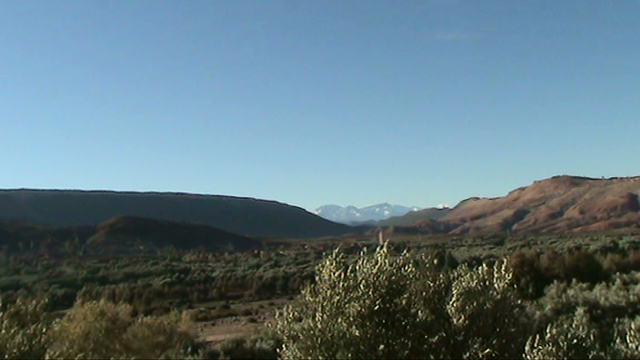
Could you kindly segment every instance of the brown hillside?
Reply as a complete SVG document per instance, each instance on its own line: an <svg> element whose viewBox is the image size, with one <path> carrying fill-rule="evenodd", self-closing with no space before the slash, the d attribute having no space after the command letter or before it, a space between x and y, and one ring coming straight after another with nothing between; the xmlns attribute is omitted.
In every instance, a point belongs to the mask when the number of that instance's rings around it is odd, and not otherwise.
<svg viewBox="0 0 640 360"><path fill-rule="evenodd" d="M640 192L640 177L598 179L569 176L558 176L552 178L535 182L529 186L519 188L502 197L494 198L471 198L460 203L439 221L453 228L450 233L455 234L502 231L548 233L600 231L617 231L640 230L640 205L638 199ZM419 227L421 223L412 224Z"/></svg>

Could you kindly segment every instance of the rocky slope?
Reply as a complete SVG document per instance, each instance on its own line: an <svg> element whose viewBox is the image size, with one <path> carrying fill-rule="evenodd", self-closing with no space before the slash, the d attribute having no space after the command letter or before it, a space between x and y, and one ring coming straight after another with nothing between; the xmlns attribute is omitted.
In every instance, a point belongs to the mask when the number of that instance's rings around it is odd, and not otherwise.
<svg viewBox="0 0 640 360"><path fill-rule="evenodd" d="M436 221L432 220L417 222L410 225L415 231L421 228L423 232L435 232L457 234L506 231L522 233L536 233L640 231L640 205L638 199L640 192L640 177L633 177L601 179L571 176L557 176L552 178L535 182L531 185L519 188L502 197L494 198L470 198L460 203L446 215Z"/></svg>

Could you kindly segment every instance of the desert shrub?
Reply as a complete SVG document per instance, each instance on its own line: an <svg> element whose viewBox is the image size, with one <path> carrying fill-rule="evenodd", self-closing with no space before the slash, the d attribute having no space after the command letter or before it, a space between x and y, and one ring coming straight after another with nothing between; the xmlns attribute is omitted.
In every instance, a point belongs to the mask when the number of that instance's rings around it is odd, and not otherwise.
<svg viewBox="0 0 640 360"><path fill-rule="evenodd" d="M547 294L531 307L537 312L534 325L539 332L528 340L524 356L529 359L550 358L640 358L640 339L638 331L640 327L640 299L637 295L640 290L640 273L617 274L612 282L594 285L573 281L571 284L556 282L547 289Z"/></svg>
<svg viewBox="0 0 640 360"><path fill-rule="evenodd" d="M508 263L511 269L516 286L520 295L526 299L536 299L544 295L544 289L553 282L541 271L540 266L539 255L531 252L525 252L520 250L511 254L508 259Z"/></svg>
<svg viewBox="0 0 640 360"><path fill-rule="evenodd" d="M348 264L343 253L336 251L316 269L316 285L303 290L297 303L285 307L282 313L277 314L277 328L284 341L282 352L283 358L314 358L318 359L341 358L369 358L415 356L424 353L426 342L422 341L427 336L422 332L430 330L424 316L419 316L416 308L411 306L408 287L416 278L416 269L407 261L394 261L388 256L388 250L385 246L372 257L363 254L354 264Z"/></svg>
<svg viewBox="0 0 640 360"><path fill-rule="evenodd" d="M316 284L303 290L297 301L285 307L276 317L276 327L283 340L282 357L286 359L381 358L472 358L521 356L528 335L525 309L518 301L507 267L502 261L492 267L485 265L474 270L464 265L451 272L438 272L435 256L403 254L395 257L390 256L387 246L383 246L373 254L363 253L351 264L337 250L317 267Z"/></svg>
<svg viewBox="0 0 640 360"><path fill-rule="evenodd" d="M601 264L596 258L594 254L584 249L576 249L565 253L562 259L564 267L564 273L558 276L567 280L575 279L581 282L586 282L594 284L599 282L605 279L606 275Z"/></svg>
<svg viewBox="0 0 640 360"><path fill-rule="evenodd" d="M49 342L47 333L51 325L51 319L48 312L49 308L49 302L45 299L18 299L16 303L12 304L1 304L0 321L0 358L7 359L15 359L44 358Z"/></svg>
<svg viewBox="0 0 640 360"><path fill-rule="evenodd" d="M525 348L524 357L528 359L558 358L573 359L603 359L607 358L624 359L635 359L640 358L640 317L630 318L617 318L611 327L605 328L592 309L585 307L578 307L573 314L563 315L549 325L542 334L538 334L530 339Z"/></svg>
<svg viewBox="0 0 640 360"><path fill-rule="evenodd" d="M636 316L635 318L631 319L628 318L618 319L615 326L615 334L611 353L617 358L629 359L636 358L640 358L640 317Z"/></svg>
<svg viewBox="0 0 640 360"><path fill-rule="evenodd" d="M67 313L65 317L55 322L49 334L50 345L47 351L47 357L51 358L88 359L117 358L179 358L184 357L189 346L195 344L195 337L187 329L180 316L176 314L164 317L145 317L131 318L132 306L101 301L76 305Z"/></svg>
<svg viewBox="0 0 640 360"><path fill-rule="evenodd" d="M250 359L257 359L274 360L278 359L278 349L282 346L282 341L274 332L265 332L265 333L253 335L248 337L241 337L228 339L222 342L217 346L220 355L219 359L223 360Z"/></svg>
<svg viewBox="0 0 640 360"><path fill-rule="evenodd" d="M68 312L66 316L55 324L50 335L53 343L47 352L48 357L55 358L101 358L124 357L125 350L121 341L118 341L126 331L132 322L130 306L103 302L90 302L75 307Z"/></svg>
<svg viewBox="0 0 640 360"><path fill-rule="evenodd" d="M597 256L593 253L581 248L573 249L561 252L553 248L547 248L542 252L530 252L516 251L509 256L509 263L516 283L521 296L526 299L537 299L544 295L544 289L555 281L571 282L573 280L594 284L607 279L610 275L605 269Z"/></svg>
<svg viewBox="0 0 640 360"><path fill-rule="evenodd" d="M547 327L543 334L537 335L531 338L528 342L525 348L525 358L530 359L597 359L606 358L604 349L599 344L599 337L601 336L593 326L593 321L586 309L581 307L576 309L574 314L565 315L559 318Z"/></svg>
<svg viewBox="0 0 640 360"><path fill-rule="evenodd" d="M632 271L640 271L640 251L636 249L632 249L634 250L619 252L613 252L601 255L600 260L605 271L611 274L614 274L619 272L624 273L628 273Z"/></svg>
<svg viewBox="0 0 640 360"><path fill-rule="evenodd" d="M170 359L181 358L190 352L190 347L195 347L195 335L190 331L189 326L178 313L174 312L167 316L159 317L142 317L136 319L122 336L123 343L126 345L126 353L134 355L138 358L168 358Z"/></svg>
<svg viewBox="0 0 640 360"><path fill-rule="evenodd" d="M548 279L570 281L573 279L583 282L597 283L603 279L602 267L595 257L593 253L581 248L572 249L561 252L553 248L547 248L539 257L539 265L540 269Z"/></svg>
<svg viewBox="0 0 640 360"><path fill-rule="evenodd" d="M452 272L449 288L444 289L450 291L450 295L445 299L448 316L452 323L450 336L458 341L447 356L455 355L456 358L516 358L520 356L531 333L530 326L530 314L525 306L519 299L512 278L512 274L505 260L501 260L491 265L485 264L476 269L461 267ZM455 354L456 349L462 350L462 354ZM424 299L430 301L433 297Z"/></svg>

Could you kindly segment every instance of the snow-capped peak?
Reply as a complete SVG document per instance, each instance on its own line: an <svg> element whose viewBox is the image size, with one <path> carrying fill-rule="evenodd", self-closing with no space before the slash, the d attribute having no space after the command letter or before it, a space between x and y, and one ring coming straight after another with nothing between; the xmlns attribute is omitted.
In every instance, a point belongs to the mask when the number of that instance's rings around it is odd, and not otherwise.
<svg viewBox="0 0 640 360"><path fill-rule="evenodd" d="M344 207L336 205L325 205L318 208L314 211L315 214L332 221L343 223L361 222L368 221L377 221L386 219L395 216L402 216L409 212L422 209L418 207L407 207L399 205L392 205L388 203L382 203L361 208L357 208L353 206L348 206Z"/></svg>

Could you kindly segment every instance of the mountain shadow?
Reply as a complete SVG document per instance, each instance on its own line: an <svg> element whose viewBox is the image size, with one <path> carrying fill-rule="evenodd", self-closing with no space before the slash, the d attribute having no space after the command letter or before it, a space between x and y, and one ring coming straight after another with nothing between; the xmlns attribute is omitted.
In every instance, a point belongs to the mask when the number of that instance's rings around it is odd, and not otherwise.
<svg viewBox="0 0 640 360"><path fill-rule="evenodd" d="M354 232L354 228L347 225L335 223L310 213L301 208L273 201L228 196L175 193L155 193L65 190L20 190L0 190L0 220L18 220L58 228L62 227L95 226L109 219L120 216L130 216L184 223L191 223L212 226L229 232L251 237L306 238L341 235Z"/></svg>

